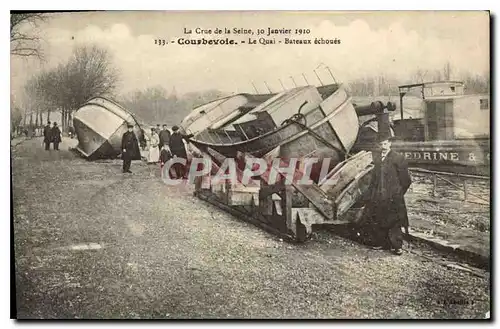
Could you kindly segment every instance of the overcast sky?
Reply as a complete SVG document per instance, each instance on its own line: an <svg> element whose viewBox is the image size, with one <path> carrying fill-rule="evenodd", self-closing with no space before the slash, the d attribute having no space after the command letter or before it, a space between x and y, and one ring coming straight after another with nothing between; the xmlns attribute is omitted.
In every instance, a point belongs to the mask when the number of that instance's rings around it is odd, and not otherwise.
<svg viewBox="0 0 500 329"><path fill-rule="evenodd" d="M302 73L306 73L309 81L318 85L313 70L318 67L329 66L337 79L344 82L360 77L383 74L388 77L407 78L411 72L418 68L429 70L441 69L448 60L451 64L454 75L465 71L481 74L489 71L489 18L487 12L356 12L352 13L316 12L287 13L283 12L188 12L133 12L58 13L42 26L46 61L42 66L35 60L11 58L11 77L12 90L16 99L25 81L43 67L50 68L68 59L74 46L82 44L96 43L109 49L121 74L120 93L160 85L170 91L174 86L178 93L214 88L232 92L252 92L251 80L255 82L260 92L265 90L264 80L274 89L280 88L279 78L289 87L294 86L289 76L294 76L297 82L303 82ZM310 29L310 38L341 39L340 45L287 45L189 46L171 45L160 47L154 44L154 38L175 39L182 36L184 28L197 28L213 29L217 27L240 28L301 28ZM331 80L327 71L320 69L320 77L326 82ZM237 40L247 40L244 36L226 35Z"/></svg>

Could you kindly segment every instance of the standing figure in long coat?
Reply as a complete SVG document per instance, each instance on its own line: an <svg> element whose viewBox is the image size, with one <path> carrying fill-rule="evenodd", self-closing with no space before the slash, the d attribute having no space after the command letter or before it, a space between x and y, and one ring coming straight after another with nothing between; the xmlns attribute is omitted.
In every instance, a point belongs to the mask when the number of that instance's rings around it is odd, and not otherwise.
<svg viewBox="0 0 500 329"><path fill-rule="evenodd" d="M169 130L167 129L167 125L165 124L163 124L163 131L162 129L159 133L159 140L160 142L158 146L160 150L161 152L161 150L165 144L169 145L170 138L171 134Z"/></svg>
<svg viewBox="0 0 500 329"><path fill-rule="evenodd" d="M43 133L44 138L45 150L50 150L51 136L51 129L50 125L51 123L49 120L44 128Z"/></svg>
<svg viewBox="0 0 500 329"><path fill-rule="evenodd" d="M160 139L154 128L151 128L151 136L149 148L148 159L147 163L157 163L159 160L160 151L158 147L159 147Z"/></svg>
<svg viewBox="0 0 500 329"><path fill-rule="evenodd" d="M139 147L137 138L133 130L133 125L128 123L128 131L123 134L122 139L122 149L123 169L123 173L131 173L130 168L132 159L139 153Z"/></svg>
<svg viewBox="0 0 500 329"><path fill-rule="evenodd" d="M169 146L171 153L173 157L179 157L187 160L187 154L184 142L184 139L188 139L194 136L192 134L188 135L180 134L178 126L173 126L172 129L173 132L169 140ZM185 176L186 172L186 167L179 163L175 163L174 166L177 179L181 179Z"/></svg>
<svg viewBox="0 0 500 329"><path fill-rule="evenodd" d="M54 122L51 131L51 139L54 145L54 150L59 150L59 144L62 140L61 135L61 131L57 125L57 122Z"/></svg>
<svg viewBox="0 0 500 329"><path fill-rule="evenodd" d="M373 156L374 168L372 172L372 178L370 188L370 199L366 210L370 217L370 223L372 235L375 245L375 249L389 249L394 251L398 255L402 254L402 250L403 238L401 228L405 228L408 233L408 216L404 196L411 184L411 177L408 168L407 162L403 156L395 151L391 150L392 137L388 126L383 128L379 123L378 148L372 152Z"/></svg>

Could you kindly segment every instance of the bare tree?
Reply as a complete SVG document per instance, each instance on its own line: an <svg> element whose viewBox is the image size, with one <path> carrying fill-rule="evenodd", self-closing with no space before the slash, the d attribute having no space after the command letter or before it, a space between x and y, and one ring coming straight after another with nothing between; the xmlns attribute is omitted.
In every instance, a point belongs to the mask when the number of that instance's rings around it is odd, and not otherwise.
<svg viewBox="0 0 500 329"><path fill-rule="evenodd" d="M170 125L178 125L186 115L187 115L196 107L200 105L229 95L230 94L221 91L212 89L203 91L186 93L179 97L173 90L170 94L160 85L155 87L150 87L144 90L137 90L122 98L123 105L131 110L140 121L151 124L162 123Z"/></svg>
<svg viewBox="0 0 500 329"><path fill-rule="evenodd" d="M371 77L365 77L367 78L362 78L353 80L348 83L348 89L351 94L357 96L375 96L375 79Z"/></svg>
<svg viewBox="0 0 500 329"><path fill-rule="evenodd" d="M411 78L410 79L409 83L424 83L428 72L427 70L425 71L420 68L418 68L413 74Z"/></svg>
<svg viewBox="0 0 500 329"><path fill-rule="evenodd" d="M47 17L47 14L39 13L20 13L18 14L11 14L10 19L10 34L11 54L16 56L27 57L36 57L42 60L43 58L43 53L41 49L41 43L39 27L39 23L46 21Z"/></svg>
<svg viewBox="0 0 500 329"><path fill-rule="evenodd" d="M62 115L62 129L65 130L72 116L72 112L76 110L90 99L101 96L113 96L114 91L118 82L118 73L113 65L111 56L107 50L94 45L95 46L83 46L76 48L72 56L67 63L61 64L53 70L41 74L37 78L37 85L39 101L44 105L45 110L49 110L53 108L61 111Z"/></svg>
<svg viewBox="0 0 500 329"><path fill-rule="evenodd" d="M76 109L92 98L99 96L112 96L118 82L118 73L113 65L111 56L107 50L94 45L95 46L83 46L76 49L63 74L67 74L62 81L66 81L68 86L71 91L70 98L66 105L71 108Z"/></svg>
<svg viewBox="0 0 500 329"><path fill-rule="evenodd" d="M443 76L445 80L450 80L451 76L451 66L450 62L447 62L444 67L443 70Z"/></svg>
<svg viewBox="0 0 500 329"><path fill-rule="evenodd" d="M17 129L21 122L23 117L21 109L18 107L14 101L14 98L11 94L10 110L11 130L11 137L16 135L15 134L19 132L18 129Z"/></svg>
<svg viewBox="0 0 500 329"><path fill-rule="evenodd" d="M436 81L442 81L442 71L440 70L435 70L434 74L433 75L433 80Z"/></svg>
<svg viewBox="0 0 500 329"><path fill-rule="evenodd" d="M474 75L467 73L462 76L462 80L465 86L465 94L485 94L490 93L490 78L489 74L478 75Z"/></svg>
<svg viewBox="0 0 500 329"><path fill-rule="evenodd" d="M36 77L33 77L25 84L24 89L24 93L22 98L23 102L23 106L25 110L25 117L29 116L29 126L33 126L33 113L36 113L38 117L37 108L38 110L37 97L37 81Z"/></svg>

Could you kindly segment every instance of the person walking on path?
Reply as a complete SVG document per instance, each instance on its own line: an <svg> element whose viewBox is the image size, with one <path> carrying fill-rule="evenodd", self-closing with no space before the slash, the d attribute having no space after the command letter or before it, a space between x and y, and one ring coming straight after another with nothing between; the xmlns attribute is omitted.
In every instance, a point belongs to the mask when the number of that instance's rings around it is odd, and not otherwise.
<svg viewBox="0 0 500 329"><path fill-rule="evenodd" d="M164 144L169 144L171 134L169 130L167 129L167 125L165 124L163 124L163 131L162 129L159 133L159 145L158 145L160 152Z"/></svg>
<svg viewBox="0 0 500 329"><path fill-rule="evenodd" d="M151 128L151 136L149 150L147 163L156 163L159 161L160 151L159 146L160 142L160 138L157 133L156 134L155 128Z"/></svg>
<svg viewBox="0 0 500 329"><path fill-rule="evenodd" d="M374 249L384 249L393 250L395 254L402 255L403 236L400 228L404 228L408 233L408 216L404 196L412 182L407 162L403 156L395 151L391 150L392 137L388 119L388 114L384 113L379 121L379 128L377 142L377 147L372 151L374 167L369 191L369 200L365 210L370 219L369 222L374 243Z"/></svg>
<svg viewBox="0 0 500 329"><path fill-rule="evenodd" d="M136 136L133 130L133 125L128 123L128 131L123 134L122 139L121 148L122 146L123 173L132 173L130 170L131 162L134 156L139 150L138 141Z"/></svg>
<svg viewBox="0 0 500 329"><path fill-rule="evenodd" d="M51 139L54 145L54 150L59 150L59 144L62 140L61 135L61 131L57 125L57 122L54 122L51 131Z"/></svg>
<svg viewBox="0 0 500 329"><path fill-rule="evenodd" d="M48 121L43 131L44 140L45 150L50 150L51 136L51 129L50 125L51 123L52 122Z"/></svg>

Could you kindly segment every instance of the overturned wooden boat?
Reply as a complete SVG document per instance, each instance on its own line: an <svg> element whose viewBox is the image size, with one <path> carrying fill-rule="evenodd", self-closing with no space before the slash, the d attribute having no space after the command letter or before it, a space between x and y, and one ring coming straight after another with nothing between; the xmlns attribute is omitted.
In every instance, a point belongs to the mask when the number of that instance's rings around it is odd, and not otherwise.
<svg viewBox="0 0 500 329"><path fill-rule="evenodd" d="M240 93L211 101L194 108L190 114L183 119L179 126L184 133L196 135L206 130L216 130L228 125L235 121L247 113L276 95L276 93L262 94L256 94ZM336 85L325 85L317 88L319 93L325 98L327 95L331 94L332 90L336 89Z"/></svg>
<svg viewBox="0 0 500 329"><path fill-rule="evenodd" d="M305 241L310 237L315 225L357 225L363 222L365 209L363 201L371 181L373 166L371 153L366 151L355 153L351 151L359 132L359 115L376 114L378 120L388 120L388 112L396 108L391 102L385 105L380 102L374 102L366 106L354 106L351 98L341 85L330 85L317 88L313 86L298 87L273 96L247 113L199 132L190 140L211 162L210 172L195 178L195 195L201 199L284 238L297 241ZM257 159L264 160L265 170L254 175L254 180L246 181L244 172L259 170L254 166ZM232 179L221 182L216 178L222 172L226 172L236 171ZM237 163L233 167L226 165L232 159ZM311 157L315 160L311 166Z"/></svg>
<svg viewBox="0 0 500 329"><path fill-rule="evenodd" d="M212 149L227 157L236 157L238 152L247 153L257 157L261 157L280 146L278 157L285 158L295 157L299 158L306 157L331 158L332 166L343 160L355 142L358 132L358 119L356 111L344 88L338 85L329 85L318 88L314 86L299 87L277 94L247 113L234 120L220 121L195 135L190 141L200 150Z"/></svg>
<svg viewBox="0 0 500 329"><path fill-rule="evenodd" d="M195 135L204 130L209 129L213 130L219 128L223 125L235 120L253 109L275 95L273 94L252 94L242 93L218 99L204 104L194 108L190 114L185 117L179 125L184 133Z"/></svg>
<svg viewBox="0 0 500 329"><path fill-rule="evenodd" d="M140 125L131 113L119 104L111 100L102 97L98 97L90 100L77 110L73 117L73 123L77 136L79 142L76 149L81 155L90 160L108 158L115 158L122 152L121 147L121 140L123 135L127 130L127 125L130 124L134 125L134 131L139 142L143 135ZM140 160L141 156L139 152L132 154L133 159ZM138 145L137 150L140 150Z"/></svg>

